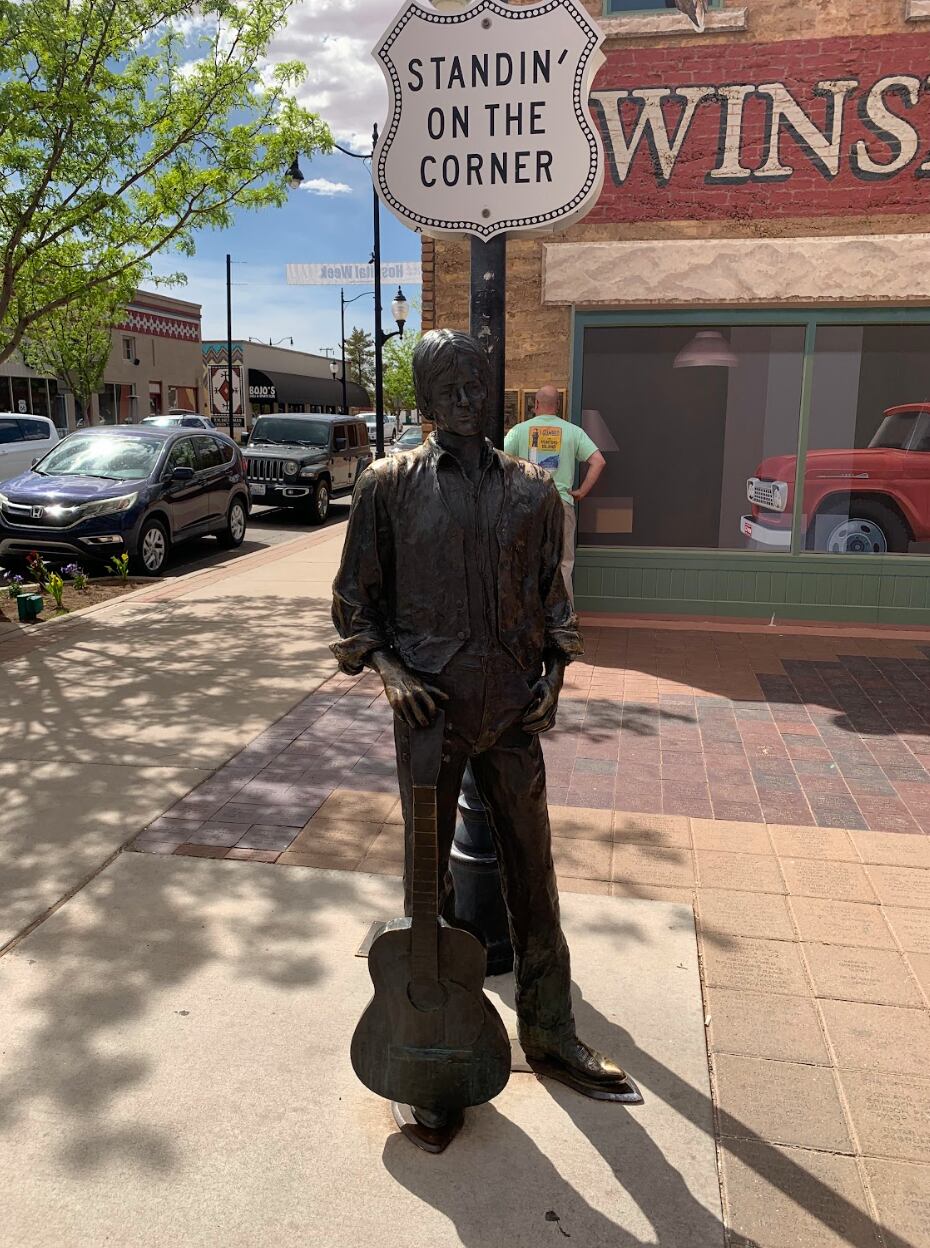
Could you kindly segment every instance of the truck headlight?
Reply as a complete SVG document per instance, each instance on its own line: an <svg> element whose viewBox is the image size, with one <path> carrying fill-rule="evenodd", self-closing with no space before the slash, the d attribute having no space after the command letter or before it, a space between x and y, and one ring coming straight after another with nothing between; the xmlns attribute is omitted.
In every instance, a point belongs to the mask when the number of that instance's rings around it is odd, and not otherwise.
<svg viewBox="0 0 930 1248"><path fill-rule="evenodd" d="M317 475L317 469L311 466L303 468L300 472L300 477L303 479L311 478Z"/></svg>
<svg viewBox="0 0 930 1248"><path fill-rule="evenodd" d="M774 482L772 492L773 504L775 509L782 512L786 509L788 501L788 487L786 483L782 482Z"/></svg>
<svg viewBox="0 0 930 1248"><path fill-rule="evenodd" d="M299 464L295 461L286 461L283 465L283 473L288 476L293 476L297 474L299 470Z"/></svg>

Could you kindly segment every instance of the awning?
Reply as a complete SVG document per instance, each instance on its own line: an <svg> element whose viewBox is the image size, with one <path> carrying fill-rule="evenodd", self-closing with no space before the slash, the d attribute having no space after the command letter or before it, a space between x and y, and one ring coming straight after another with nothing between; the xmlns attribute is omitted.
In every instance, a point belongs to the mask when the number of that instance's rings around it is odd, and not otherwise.
<svg viewBox="0 0 930 1248"><path fill-rule="evenodd" d="M342 411L343 397L341 379L310 377L252 368L248 369L249 398L254 403L276 403L280 406L302 404L306 407L331 408ZM349 408L369 408L370 399L365 389L351 381L346 383Z"/></svg>

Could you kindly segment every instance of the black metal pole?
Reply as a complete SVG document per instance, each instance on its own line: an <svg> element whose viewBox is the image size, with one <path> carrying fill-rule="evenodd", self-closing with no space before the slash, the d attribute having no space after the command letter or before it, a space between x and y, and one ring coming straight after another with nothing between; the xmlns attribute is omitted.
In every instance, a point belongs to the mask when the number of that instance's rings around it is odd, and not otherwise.
<svg viewBox="0 0 930 1248"><path fill-rule="evenodd" d="M344 311L345 305L344 292L344 288L340 288L341 322L341 353L342 379L342 392L343 412L348 415L347 390L346 365L345 330L345 322Z"/></svg>
<svg viewBox="0 0 930 1248"><path fill-rule="evenodd" d="M380 218L380 201L377 191L373 172L372 177L373 203L373 251L375 318L375 362L376 460L384 457L384 405L383 382L383 349L385 338L382 327ZM378 128L376 124L373 128L373 139L372 150L373 154L378 140Z"/></svg>
<svg viewBox="0 0 930 1248"><path fill-rule="evenodd" d="M232 344L232 315L231 292L231 255L226 254L226 291L227 313L227 353L228 425L230 438L234 438L234 400L233 377Z"/></svg>
<svg viewBox="0 0 930 1248"><path fill-rule="evenodd" d="M487 950L487 974L492 975L506 973L513 968L513 955L506 910L503 899L499 867L487 816L469 765L466 769L458 804L460 817L456 827L450 858L450 870L454 885L456 920L483 940ZM487 242L471 239L471 273L470 331L486 354L490 365L489 434L495 446L502 449L504 437L504 402L506 343L506 235L501 235Z"/></svg>

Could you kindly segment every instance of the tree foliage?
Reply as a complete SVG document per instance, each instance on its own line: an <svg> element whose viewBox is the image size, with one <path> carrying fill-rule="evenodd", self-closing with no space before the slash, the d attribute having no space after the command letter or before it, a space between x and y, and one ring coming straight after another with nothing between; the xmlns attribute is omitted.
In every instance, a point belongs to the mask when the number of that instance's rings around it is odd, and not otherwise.
<svg viewBox="0 0 930 1248"><path fill-rule="evenodd" d="M79 401L87 423L91 422L92 396L100 390L112 345L112 328L120 321L136 287L136 274L131 271L107 286L94 286L82 299L54 309L31 325L22 344L22 356L37 373L56 377L68 387Z"/></svg>
<svg viewBox="0 0 930 1248"><path fill-rule="evenodd" d="M290 0L41 0L0 0L0 166L5 180L0 199L0 361L8 357L36 321L133 272L147 276L151 258L165 249L192 255L196 230L230 226L235 209L281 205L287 194L283 173L297 151L307 155L332 147L326 125L296 103L293 93L305 71L294 61L268 69L264 56L272 37L285 24Z"/></svg>
<svg viewBox="0 0 930 1248"><path fill-rule="evenodd" d="M374 389L375 355L373 335L355 326L344 342L347 372L349 379L372 393Z"/></svg>
<svg viewBox="0 0 930 1248"><path fill-rule="evenodd" d="M413 411L416 407L412 365L413 351L421 335L409 332L400 337L391 339L384 348L384 394L386 407L395 416L404 411Z"/></svg>

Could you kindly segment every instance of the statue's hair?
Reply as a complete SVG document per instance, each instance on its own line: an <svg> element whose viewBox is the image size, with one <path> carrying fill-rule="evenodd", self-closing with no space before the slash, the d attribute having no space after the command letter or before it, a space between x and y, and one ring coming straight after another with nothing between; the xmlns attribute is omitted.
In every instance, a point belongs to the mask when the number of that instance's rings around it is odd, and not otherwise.
<svg viewBox="0 0 930 1248"><path fill-rule="evenodd" d="M453 373L458 362L464 357L473 359L487 385L490 381L488 360L476 340L464 332L441 328L424 334L414 349L412 364L417 407L422 412L428 415L432 413L432 397L436 388Z"/></svg>

